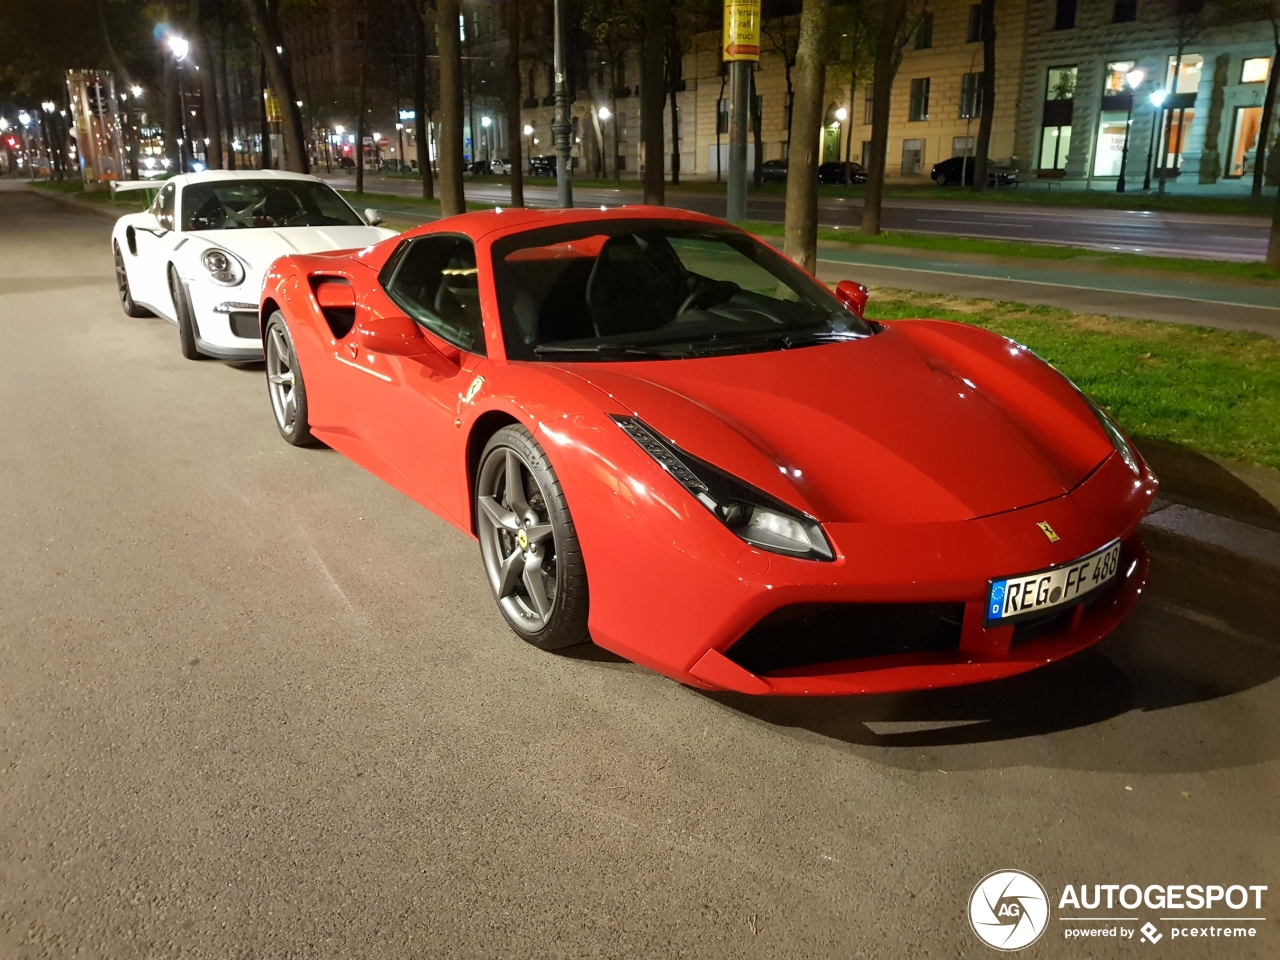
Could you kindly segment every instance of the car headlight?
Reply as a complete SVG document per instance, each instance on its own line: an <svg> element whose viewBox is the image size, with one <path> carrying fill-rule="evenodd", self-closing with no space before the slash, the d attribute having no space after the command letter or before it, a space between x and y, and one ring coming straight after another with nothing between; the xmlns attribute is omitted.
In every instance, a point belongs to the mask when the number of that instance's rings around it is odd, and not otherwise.
<svg viewBox="0 0 1280 960"><path fill-rule="evenodd" d="M1078 391L1107 435L1115 449L1134 474L1140 476L1142 471L1137 458L1129 442L1122 432L1112 419L1092 398L1082 391Z"/></svg>
<svg viewBox="0 0 1280 960"><path fill-rule="evenodd" d="M611 419L665 470L732 532L745 542L768 551L798 558L828 561L834 560L833 551L820 525L816 520L677 447L655 432L638 418L611 415Z"/></svg>
<svg viewBox="0 0 1280 960"><path fill-rule="evenodd" d="M226 251L216 248L211 248L203 253L201 257L201 263L215 282L228 286L234 286L240 284L245 279L245 272L238 259Z"/></svg>

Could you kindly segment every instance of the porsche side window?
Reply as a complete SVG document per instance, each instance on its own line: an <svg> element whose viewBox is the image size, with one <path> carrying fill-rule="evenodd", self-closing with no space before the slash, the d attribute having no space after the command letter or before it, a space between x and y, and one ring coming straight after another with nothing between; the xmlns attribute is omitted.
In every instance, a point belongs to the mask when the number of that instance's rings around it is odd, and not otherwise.
<svg viewBox="0 0 1280 960"><path fill-rule="evenodd" d="M157 197L154 206L153 211L161 227L166 230L173 231L175 224L175 206L176 188L171 182L163 188Z"/></svg>
<svg viewBox="0 0 1280 960"><path fill-rule="evenodd" d="M478 284L478 273L474 246L468 239L455 236L431 236L410 242L402 252L395 255L396 264L389 277L383 281L388 296L414 320L445 340L471 353L485 355L485 345Z"/></svg>

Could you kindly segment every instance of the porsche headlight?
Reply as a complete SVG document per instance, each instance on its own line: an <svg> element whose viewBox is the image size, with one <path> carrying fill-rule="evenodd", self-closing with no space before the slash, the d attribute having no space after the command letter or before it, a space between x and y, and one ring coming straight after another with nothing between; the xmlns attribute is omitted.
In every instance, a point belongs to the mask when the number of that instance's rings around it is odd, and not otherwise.
<svg viewBox="0 0 1280 960"><path fill-rule="evenodd" d="M243 267L235 257L226 251L216 248L211 248L203 253L201 257L201 263L215 282L227 286L234 286L243 282L245 275Z"/></svg>
<svg viewBox="0 0 1280 960"><path fill-rule="evenodd" d="M1136 456L1129 442L1109 415L1089 396L1083 391L1079 391L1083 398L1109 438L1114 448L1134 474L1140 476L1142 471Z"/></svg>
<svg viewBox="0 0 1280 960"><path fill-rule="evenodd" d="M614 422L733 533L745 542L765 550L798 558L829 561L834 559L834 554L820 525L816 520L677 447L658 434L636 417L612 416Z"/></svg>

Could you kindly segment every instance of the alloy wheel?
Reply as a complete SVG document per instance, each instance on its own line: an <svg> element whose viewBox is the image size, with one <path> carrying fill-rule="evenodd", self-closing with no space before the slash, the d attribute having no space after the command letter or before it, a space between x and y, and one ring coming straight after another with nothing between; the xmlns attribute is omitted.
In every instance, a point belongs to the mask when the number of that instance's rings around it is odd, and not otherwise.
<svg viewBox="0 0 1280 960"><path fill-rule="evenodd" d="M547 626L555 607L557 588L556 544L545 495L521 454L509 447L496 447L482 464L477 484L478 530L485 568L495 595L510 622L522 632L537 633Z"/></svg>
<svg viewBox="0 0 1280 960"><path fill-rule="evenodd" d="M118 293L122 305L128 313L131 299L125 265L119 247L116 246L114 252L114 266L117 279Z"/></svg>
<svg viewBox="0 0 1280 960"><path fill-rule="evenodd" d="M296 362L292 346L279 323L271 325L268 335L265 354L269 392L273 409L280 429L287 434L292 429L298 414L296 387Z"/></svg>

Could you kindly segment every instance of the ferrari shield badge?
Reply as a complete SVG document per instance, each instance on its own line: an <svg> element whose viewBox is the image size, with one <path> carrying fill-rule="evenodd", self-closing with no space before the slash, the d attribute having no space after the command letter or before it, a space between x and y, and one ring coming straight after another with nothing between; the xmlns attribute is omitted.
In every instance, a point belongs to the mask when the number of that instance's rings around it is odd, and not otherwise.
<svg viewBox="0 0 1280 960"><path fill-rule="evenodd" d="M1048 522L1042 521L1037 523L1037 526L1045 536L1051 543L1059 542L1060 538Z"/></svg>

